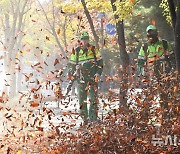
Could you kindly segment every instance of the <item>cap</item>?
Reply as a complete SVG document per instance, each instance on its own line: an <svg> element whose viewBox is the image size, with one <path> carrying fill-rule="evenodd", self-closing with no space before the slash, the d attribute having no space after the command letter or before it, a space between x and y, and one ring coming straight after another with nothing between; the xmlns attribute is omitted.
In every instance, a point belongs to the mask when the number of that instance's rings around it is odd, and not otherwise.
<svg viewBox="0 0 180 154"><path fill-rule="evenodd" d="M89 38L89 36L88 32L83 32L80 37L80 39L84 39Z"/></svg>
<svg viewBox="0 0 180 154"><path fill-rule="evenodd" d="M154 25L150 25L146 28L146 32L148 32L150 30L157 30L157 29Z"/></svg>

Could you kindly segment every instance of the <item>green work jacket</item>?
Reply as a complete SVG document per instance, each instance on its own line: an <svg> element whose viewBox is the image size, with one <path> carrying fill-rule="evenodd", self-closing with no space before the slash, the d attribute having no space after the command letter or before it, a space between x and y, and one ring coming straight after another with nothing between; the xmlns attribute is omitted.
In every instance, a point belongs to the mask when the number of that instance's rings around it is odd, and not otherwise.
<svg viewBox="0 0 180 154"><path fill-rule="evenodd" d="M142 44L142 48L141 46L138 57L138 73L141 74L142 74L142 71L144 71L145 65L146 62L152 64L157 64L159 65L150 65L154 67L155 67L156 72L160 71L157 69L160 69L159 64L162 64L164 62L169 61L171 63L175 62L174 53L171 46L169 42L167 42L167 49L165 50L164 46L163 48L163 44L162 40L160 40L154 44L152 44L149 42L145 43L147 44L147 51L144 51L144 48ZM166 59L168 56L168 60Z"/></svg>
<svg viewBox="0 0 180 154"><path fill-rule="evenodd" d="M87 49L84 49L84 50L79 47L78 47L72 51L70 58L69 64L68 65L69 75L72 75L79 83L81 79L82 80L86 83L89 82L94 82L95 76L96 75L101 75L103 70L103 61L99 50L93 46L89 44ZM75 74L77 65L79 65L78 74L79 75Z"/></svg>

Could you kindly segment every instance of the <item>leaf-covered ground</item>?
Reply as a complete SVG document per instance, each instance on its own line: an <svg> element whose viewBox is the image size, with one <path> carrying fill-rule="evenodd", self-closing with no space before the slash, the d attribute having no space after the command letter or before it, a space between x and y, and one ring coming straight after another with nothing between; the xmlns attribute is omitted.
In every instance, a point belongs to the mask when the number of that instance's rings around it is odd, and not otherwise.
<svg viewBox="0 0 180 154"><path fill-rule="evenodd" d="M90 122L88 125L84 126L81 119L78 114L78 110L76 104L73 104L74 101L68 98L67 101L60 102L61 108L64 104L63 110L56 110L51 108L46 105L42 107L31 101L27 101L27 96L23 97L19 96L19 98L14 100L13 105L11 101L2 102L0 106L1 113L1 118L0 153L43 153L89 153L159 153L178 153L180 150L180 142L179 93L176 80L174 77L167 77L160 83L165 86L156 87L149 93L150 87L142 89L142 91L135 94L136 89L129 89L129 108L119 107L117 103L118 98L116 92L112 91L101 97L99 105L100 107L100 120L96 122ZM168 111L158 105L157 92L162 87L168 93ZM171 80L171 84L166 87L167 80ZM54 121L52 119L56 117L60 119ZM18 99L22 98L20 103ZM168 138L168 142L166 143L167 138ZM172 138L172 144L170 137Z"/></svg>

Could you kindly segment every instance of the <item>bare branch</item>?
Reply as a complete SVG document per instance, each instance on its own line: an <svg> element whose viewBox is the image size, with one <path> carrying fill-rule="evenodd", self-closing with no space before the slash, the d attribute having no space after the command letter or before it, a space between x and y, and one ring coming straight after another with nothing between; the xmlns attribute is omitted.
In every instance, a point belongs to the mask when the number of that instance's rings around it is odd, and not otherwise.
<svg viewBox="0 0 180 154"><path fill-rule="evenodd" d="M53 35L53 32L46 28L46 29L49 33Z"/></svg>
<svg viewBox="0 0 180 154"><path fill-rule="evenodd" d="M3 29L4 32L6 29L5 25L2 18L1 17L1 22Z"/></svg>
<svg viewBox="0 0 180 154"><path fill-rule="evenodd" d="M99 48L99 43L98 45L99 41L99 38L97 34L96 33L94 25L91 17L86 5L85 0L81 0L82 6L83 4L84 11L90 26L92 32L96 43L96 47Z"/></svg>
<svg viewBox="0 0 180 154"><path fill-rule="evenodd" d="M66 36L66 32L67 20L67 16L65 16L65 21L63 26L64 32L63 30L64 41L64 45L67 50L67 43Z"/></svg>
<svg viewBox="0 0 180 154"><path fill-rule="evenodd" d="M42 5L39 0L37 0L45 16L48 23L51 29L52 28L53 28L52 24L50 22L44 9Z"/></svg>
<svg viewBox="0 0 180 154"><path fill-rule="evenodd" d="M11 3L11 7L12 9L11 10L13 14L15 13L14 6L14 4L12 0L9 2Z"/></svg>
<svg viewBox="0 0 180 154"><path fill-rule="evenodd" d="M21 12L19 7L19 19L18 26L16 32L16 34L19 33L22 28L22 24L23 20L24 12L27 5L28 0L25 0L25 1L23 5L22 10Z"/></svg>
<svg viewBox="0 0 180 154"><path fill-rule="evenodd" d="M54 36L59 47L61 51L65 57L67 59L68 59L64 50L58 38L57 34L55 30L55 28L50 22L44 9L42 5L39 0L37 0L42 10L49 25L52 31L53 35Z"/></svg>
<svg viewBox="0 0 180 154"><path fill-rule="evenodd" d="M77 34L78 34L81 23L82 19L78 19L80 20L78 26L76 33Z"/></svg>
<svg viewBox="0 0 180 154"><path fill-rule="evenodd" d="M53 9L52 7L53 11L53 27L55 27L55 13L53 0L52 1L52 5Z"/></svg>
<svg viewBox="0 0 180 154"><path fill-rule="evenodd" d="M75 29L73 28L71 20L69 20L69 23L71 28L74 33L75 31Z"/></svg>
<svg viewBox="0 0 180 154"><path fill-rule="evenodd" d="M23 14L24 14L25 6L26 8L28 0L26 0L24 3L23 8L22 6L22 11L19 12Z"/></svg>
<svg viewBox="0 0 180 154"><path fill-rule="evenodd" d="M171 16L173 29L175 30L176 20L176 12L175 5L173 0L168 0L168 3Z"/></svg>
<svg viewBox="0 0 180 154"><path fill-rule="evenodd" d="M10 38L8 49L10 51L13 49L15 44L17 40L15 38L16 33L16 29L18 17L19 12L20 0L17 1L19 2L15 1L14 2L18 4L14 4L12 0L11 1L11 5L14 10L12 11L14 11L13 15L13 19L12 26L10 30L10 34L12 34L8 36L10 36L9 40ZM16 7L16 9L15 9L13 5L17 6Z"/></svg>
<svg viewBox="0 0 180 154"><path fill-rule="evenodd" d="M6 28L10 28L9 21L9 14L5 13L5 24Z"/></svg>
<svg viewBox="0 0 180 154"><path fill-rule="evenodd" d="M31 9L31 5L28 9L27 7L27 10L25 10L23 14L27 14L27 12L29 12Z"/></svg>

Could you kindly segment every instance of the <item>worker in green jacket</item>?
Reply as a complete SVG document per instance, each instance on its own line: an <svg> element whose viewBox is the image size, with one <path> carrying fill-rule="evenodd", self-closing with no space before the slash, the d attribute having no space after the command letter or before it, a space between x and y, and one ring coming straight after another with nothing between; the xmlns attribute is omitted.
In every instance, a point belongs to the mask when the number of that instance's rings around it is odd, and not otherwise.
<svg viewBox="0 0 180 154"><path fill-rule="evenodd" d="M138 68L139 74L144 75L147 73L149 73L148 75L152 76L156 75L155 76L159 77L164 73L169 73L170 69L174 68L175 66L175 60L174 53L170 44L167 40L159 40L158 35L157 28L153 25L149 25L146 29L148 41L141 46L138 57Z"/></svg>
<svg viewBox="0 0 180 154"><path fill-rule="evenodd" d="M152 94L153 88L151 87L156 86L157 88L157 83L161 83L161 79L170 73L174 69L175 71L175 57L174 53L170 44L167 40L160 40L158 37L158 33L157 28L153 25L149 25L146 29L148 41L144 43L140 49L138 57L138 71L139 75L148 78L148 83L150 90L149 92ZM165 89L160 88L159 92L161 107L168 108L168 94L167 94ZM169 82L166 82L166 86L168 86ZM164 84L162 87L164 86L164 88L165 88Z"/></svg>
<svg viewBox="0 0 180 154"><path fill-rule="evenodd" d="M98 81L103 69L103 62L99 49L95 48L96 47L90 44L89 43L89 35L87 32L83 32L80 37L80 42L81 42L79 46L72 50L72 52L68 66L69 74L69 79L71 80L76 79L77 81L78 99L80 107L80 114L85 124L87 124L89 120L92 121L96 121L97 119L98 113L97 109L98 97L97 99L98 93L97 94L98 86ZM88 112L87 105L87 95L90 94L90 107Z"/></svg>

